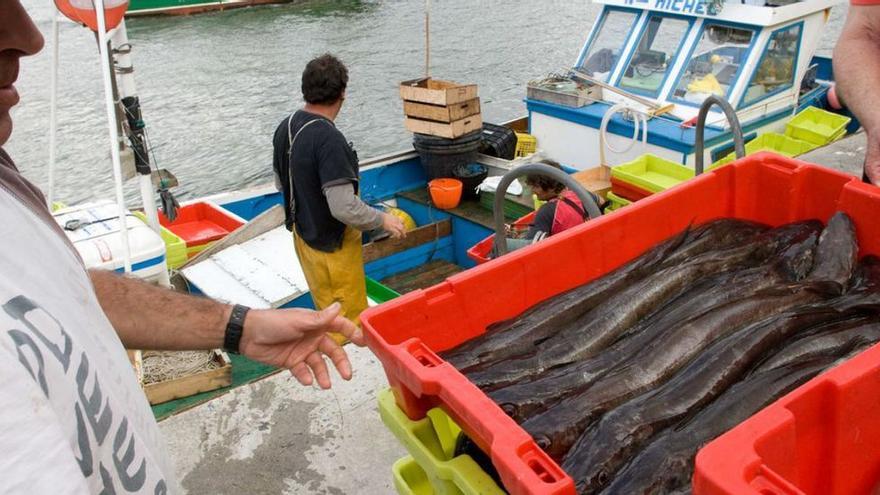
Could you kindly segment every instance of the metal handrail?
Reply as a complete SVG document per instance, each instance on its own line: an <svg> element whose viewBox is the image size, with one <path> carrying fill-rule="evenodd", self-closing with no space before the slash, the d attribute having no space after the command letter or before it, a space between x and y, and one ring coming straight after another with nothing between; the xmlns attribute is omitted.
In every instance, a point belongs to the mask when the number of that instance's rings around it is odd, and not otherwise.
<svg viewBox="0 0 880 495"><path fill-rule="evenodd" d="M503 203L507 189L512 182L523 175L532 174L546 175L562 183L576 194L580 200L589 218L593 219L601 216L601 212L594 198L584 187L563 171L545 164L537 163L531 163L516 168L506 173L502 178L496 189L494 201L495 238L498 254L503 255L508 252L505 232Z"/></svg>
<svg viewBox="0 0 880 495"><path fill-rule="evenodd" d="M711 95L704 100L699 110L696 126L695 151L695 175L700 175L704 172L705 130L706 119L712 106L716 105L720 107L725 115L730 125L734 140L736 159L742 158L745 154L743 134L741 125L735 111L728 101L715 95Z"/></svg>

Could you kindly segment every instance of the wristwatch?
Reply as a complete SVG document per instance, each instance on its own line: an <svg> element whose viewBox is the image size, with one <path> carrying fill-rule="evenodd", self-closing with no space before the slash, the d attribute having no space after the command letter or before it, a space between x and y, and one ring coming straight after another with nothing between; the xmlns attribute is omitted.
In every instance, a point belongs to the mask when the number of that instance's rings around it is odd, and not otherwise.
<svg viewBox="0 0 880 495"><path fill-rule="evenodd" d="M244 321L247 314L250 308L242 305L234 305L228 322L225 331L223 349L230 353L239 354L239 345L242 337Z"/></svg>

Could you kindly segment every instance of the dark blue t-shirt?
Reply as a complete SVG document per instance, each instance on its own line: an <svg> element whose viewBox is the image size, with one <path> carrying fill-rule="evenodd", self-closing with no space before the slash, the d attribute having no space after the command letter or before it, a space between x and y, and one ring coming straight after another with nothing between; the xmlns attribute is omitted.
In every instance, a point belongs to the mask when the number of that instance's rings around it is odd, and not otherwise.
<svg viewBox="0 0 880 495"><path fill-rule="evenodd" d="M273 167L282 187L285 205L290 205L290 194L294 197L295 213L292 217L287 206L285 226L292 231L295 225L297 234L312 248L326 252L333 252L340 248L346 226L333 217L323 192L325 188L344 183L352 183L357 193L358 185L358 160L356 154L332 121L321 116L300 110L280 123L274 134L274 150ZM297 136L290 156L290 136L295 136L301 128L302 132ZM292 169L293 191L290 191L290 174ZM306 126L311 121L315 122Z"/></svg>

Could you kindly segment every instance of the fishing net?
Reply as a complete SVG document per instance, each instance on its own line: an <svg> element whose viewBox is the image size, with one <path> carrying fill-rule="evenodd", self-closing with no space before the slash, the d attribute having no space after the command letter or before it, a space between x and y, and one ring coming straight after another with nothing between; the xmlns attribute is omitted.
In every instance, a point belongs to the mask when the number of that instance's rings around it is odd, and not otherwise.
<svg viewBox="0 0 880 495"><path fill-rule="evenodd" d="M220 364L214 359L214 351L144 351L143 356L143 372L145 384L157 383L192 375L218 368Z"/></svg>

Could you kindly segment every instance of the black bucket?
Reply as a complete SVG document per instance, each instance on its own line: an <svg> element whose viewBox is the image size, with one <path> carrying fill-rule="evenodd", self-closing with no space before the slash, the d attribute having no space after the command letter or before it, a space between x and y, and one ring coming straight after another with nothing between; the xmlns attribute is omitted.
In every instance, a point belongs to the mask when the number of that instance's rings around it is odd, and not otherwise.
<svg viewBox="0 0 880 495"><path fill-rule="evenodd" d="M414 147L419 154L423 168L429 180L436 178L452 178L454 169L460 165L466 165L474 161L481 144L481 132L478 131L455 139L448 139L420 134L414 134Z"/></svg>
<svg viewBox="0 0 880 495"><path fill-rule="evenodd" d="M453 170L453 177L461 181L463 185L463 199L474 200L479 199L479 194L476 189L488 176L488 168L484 165L476 163L468 163L468 164L456 166Z"/></svg>

